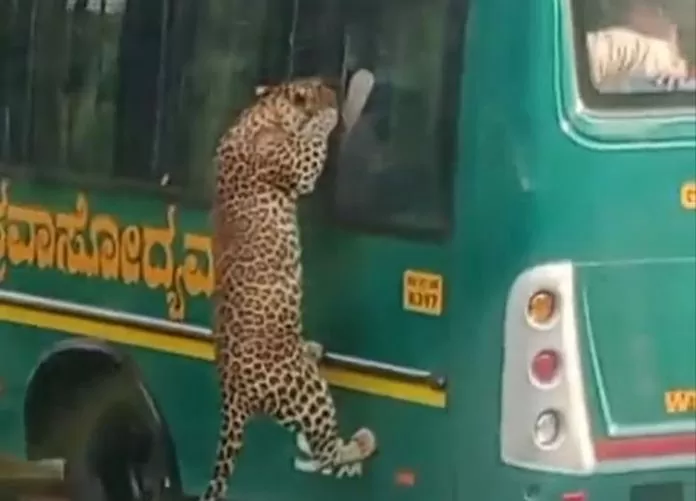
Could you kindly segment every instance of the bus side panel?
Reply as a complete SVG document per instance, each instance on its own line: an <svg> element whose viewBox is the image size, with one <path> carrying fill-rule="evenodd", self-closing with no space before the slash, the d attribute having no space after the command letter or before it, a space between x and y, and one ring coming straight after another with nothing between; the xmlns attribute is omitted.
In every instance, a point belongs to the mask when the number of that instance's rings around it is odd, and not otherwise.
<svg viewBox="0 0 696 501"><path fill-rule="evenodd" d="M328 499L339 501L371 500L420 501L424 499L451 500L451 484L439 440L434 440L445 427L448 416L446 410L333 388L342 435L347 438L360 427L367 425L374 431L379 441L379 456L364 465L361 477L350 477L350 471L343 471L343 478L319 473L306 473L293 470L294 458L305 458L297 449L294 437L268 419L261 417L249 424L238 466L231 480L231 494L250 501L274 500L283 501L322 501ZM129 350L143 371L145 379L162 408L174 435L186 489L194 493L201 492L211 475L219 426L217 383L213 364L144 350Z"/></svg>
<svg viewBox="0 0 696 501"><path fill-rule="evenodd" d="M345 470L341 476L296 471L293 467L295 458L302 458L291 435L267 419L260 418L249 425L242 454L231 482L231 494L250 501L276 500L283 501L303 501L333 499L337 501L371 500L420 501L424 499L452 500L449 470L443 467L442 449L432 435L446 428L447 412L442 409L334 388L342 434L347 437L359 427L368 423L383 445L376 460L366 465L359 476ZM144 381L160 408L174 437L184 487L190 494L198 494L204 488L212 471L219 426L217 379L212 363L150 350L116 346L129 355L141 372ZM66 338L65 334L44 331L33 327L3 323L0 332L0 354L12 353L12 357L4 357L0 375L3 389L0 395L0 450L19 457L24 457L23 403L29 378L42 353L56 342Z"/></svg>

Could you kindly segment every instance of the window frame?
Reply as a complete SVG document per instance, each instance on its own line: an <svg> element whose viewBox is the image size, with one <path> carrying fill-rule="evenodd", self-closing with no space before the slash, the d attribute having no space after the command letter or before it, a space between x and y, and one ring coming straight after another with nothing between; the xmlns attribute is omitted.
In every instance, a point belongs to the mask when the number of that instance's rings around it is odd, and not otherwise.
<svg viewBox="0 0 696 501"><path fill-rule="evenodd" d="M443 199L439 211L442 217L442 224L435 227L416 227L406 224L396 224L384 221L369 221L362 217L351 217L340 210L336 199L337 183L337 168L334 157L330 161L327 174L328 210L330 219L338 226L350 232L376 236L385 236L408 240L442 243L451 239L454 233L455 219L454 201L455 197L454 182L458 159L459 115L466 50L466 33L471 0L448 0L445 36L448 42L442 55L447 64L443 65L444 73L440 90L442 96L448 97L441 99L438 111L438 122L435 135L439 138L436 159L433 163L433 169L440 169L438 187Z"/></svg>
<svg viewBox="0 0 696 501"><path fill-rule="evenodd" d="M648 111L662 112L676 110L690 112L696 107L696 92L687 90L678 90L666 92L646 92L614 93L600 92L592 82L590 74L589 55L586 40L588 22L584 13L584 8L587 2L596 0L564 0L570 3L569 7L574 59L571 68L574 73L573 78L576 83L579 93L579 97L584 106L594 111L610 112L619 111L630 111L641 112Z"/></svg>

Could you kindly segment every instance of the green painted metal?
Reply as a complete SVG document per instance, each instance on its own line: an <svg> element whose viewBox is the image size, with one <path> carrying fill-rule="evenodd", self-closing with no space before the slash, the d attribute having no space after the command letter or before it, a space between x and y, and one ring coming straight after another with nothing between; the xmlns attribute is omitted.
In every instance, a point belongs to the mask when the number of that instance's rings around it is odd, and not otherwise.
<svg viewBox="0 0 696 501"><path fill-rule="evenodd" d="M696 380L696 368L693 355L696 351L696 316L685 316L683 312L692 310L696 302L696 292L693 262L663 262L590 267L583 270L584 309L588 342L592 347L592 358L606 424L619 432L624 428L640 426L648 428L663 427L670 422L684 423L684 414L675 413L666 420L664 392L682 389L685 382Z"/></svg>
<svg viewBox="0 0 696 501"><path fill-rule="evenodd" d="M367 220L353 226L339 225L325 205L334 193L328 183L301 207L304 245L307 331L332 351L432 371L448 378L446 410L336 388L342 430L347 434L363 424L372 427L380 442L380 456L366 464L363 478L338 478L292 471L296 449L291 436L264 419L252 425L230 489L243 501L419 501L518 500L533 486L539 489L538 501L558 501L565 492L586 490L590 499L629 501L629 485L645 482L687 481L685 500L695 496L689 470L661 470L581 477L515 469L501 464L499 438L503 310L511 282L525 268L560 258L579 262L579 279L591 325L584 325L584 351L591 412L599 436L614 426L671 423L661 407L661 394L673 385L694 380L694 323L687 318L696 297L696 216L679 205L680 184L694 177L695 120L625 117L606 120L578 112L566 1L472 0L469 7L466 42L462 56L467 66L458 84L456 149L447 194L453 200L451 214L434 210L425 218L437 230L446 217L450 231L440 239L413 238L384 231L365 231ZM212 364L153 350L122 347L137 362L173 433L186 489L201 492L210 473L218 429L218 396ZM161 318L169 316L167 296L176 286L150 288L142 282L131 284L17 262L6 254L3 288ZM22 403L30 374L42 353L66 335L5 322L0 327L0 450L23 455ZM188 155L201 165L220 121L217 108L236 109L244 100L219 83L236 71L236 60L210 48L216 56L199 69L211 82L202 92L200 128ZM112 183L108 190L86 189L89 213L114 215L120 226L166 227L167 198L125 191ZM39 207L53 214L74 212L79 189L13 176L7 192L9 206ZM401 280L405 269L423 269L444 275L445 311L439 318L403 311ZM207 235L207 213L188 201L176 204L173 263L183 264L185 234ZM210 304L206 295L186 296L184 321L207 326ZM631 378L649 377L645 394L632 394ZM605 387L593 375L591 350L595 349ZM198 190L209 174L202 167L189 182ZM403 471L415 472L414 486L396 485ZM250 47L259 42L254 35L240 29ZM251 72L239 71L239 81L248 87ZM225 16L216 3L207 19ZM432 191L420 201L431 210ZM419 192L412 187L405 194L417 200ZM205 42L214 47L216 40L214 31ZM164 254L157 254L154 262L164 265Z"/></svg>

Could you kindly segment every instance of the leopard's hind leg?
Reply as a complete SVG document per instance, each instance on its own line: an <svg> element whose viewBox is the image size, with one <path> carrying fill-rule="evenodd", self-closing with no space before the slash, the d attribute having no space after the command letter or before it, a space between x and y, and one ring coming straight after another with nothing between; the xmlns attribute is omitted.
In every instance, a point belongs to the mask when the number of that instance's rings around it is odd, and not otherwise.
<svg viewBox="0 0 696 501"><path fill-rule="evenodd" d="M326 380L320 375L316 363L303 357L294 363L295 368L282 375L284 386L279 389L272 415L279 423L291 431L302 435L309 446L313 460L317 462L320 468L360 462L372 456L376 450L376 438L370 430L365 428L359 430L346 442L339 435L336 408Z"/></svg>
<svg viewBox="0 0 696 501"><path fill-rule="evenodd" d="M242 394L230 385L222 382L222 397L220 433L218 441L216 458L214 466L214 474L204 494L200 497L198 501L222 501L226 496L228 480L232 473L237 458L242 448L244 431L247 422L251 416L250 409Z"/></svg>

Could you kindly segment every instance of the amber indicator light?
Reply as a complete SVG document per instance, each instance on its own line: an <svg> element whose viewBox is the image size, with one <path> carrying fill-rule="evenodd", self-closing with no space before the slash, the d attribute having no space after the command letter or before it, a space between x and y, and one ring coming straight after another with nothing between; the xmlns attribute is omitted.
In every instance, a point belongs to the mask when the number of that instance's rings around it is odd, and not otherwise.
<svg viewBox="0 0 696 501"><path fill-rule="evenodd" d="M544 325L550 322L553 318L556 311L557 303L555 294L549 291L538 291L529 300L527 308L527 316L532 323L540 325Z"/></svg>

